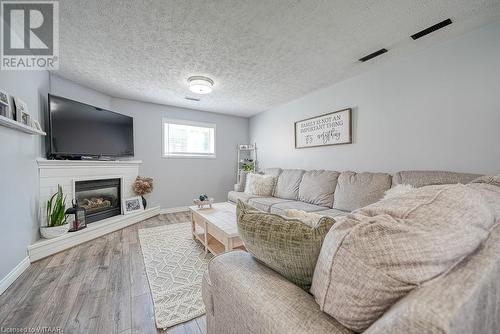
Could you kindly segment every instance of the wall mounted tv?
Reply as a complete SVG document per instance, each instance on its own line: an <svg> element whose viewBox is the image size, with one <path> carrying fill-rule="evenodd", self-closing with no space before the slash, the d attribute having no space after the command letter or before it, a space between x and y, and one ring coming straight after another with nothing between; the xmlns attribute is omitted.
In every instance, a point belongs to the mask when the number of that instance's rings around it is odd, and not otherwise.
<svg viewBox="0 0 500 334"><path fill-rule="evenodd" d="M48 158L65 159L102 158L110 158L134 156L133 128L133 118L110 111L61 97L49 94L49 142Z"/></svg>

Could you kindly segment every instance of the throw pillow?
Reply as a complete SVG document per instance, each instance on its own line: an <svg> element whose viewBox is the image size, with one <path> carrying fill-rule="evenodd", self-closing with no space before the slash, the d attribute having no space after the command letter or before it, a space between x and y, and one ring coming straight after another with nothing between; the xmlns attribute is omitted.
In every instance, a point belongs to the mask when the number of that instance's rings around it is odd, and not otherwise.
<svg viewBox="0 0 500 334"><path fill-rule="evenodd" d="M309 226L305 223L296 219L289 219L279 215L262 212L238 200L237 209L237 223L239 234L247 249L255 258L305 290L309 289L311 284L315 266L325 236L335 221L328 217L323 217L313 226Z"/></svg>
<svg viewBox="0 0 500 334"><path fill-rule="evenodd" d="M409 192L415 189L417 189L413 186L408 184L399 184L392 188L391 188L384 193L384 198L382 199L386 199L398 196Z"/></svg>
<svg viewBox="0 0 500 334"><path fill-rule="evenodd" d="M302 211L303 210L291 209L286 209L284 210L286 218L295 218L299 220L300 220L306 224L311 227L314 227L319 221L322 217L321 215L315 213Z"/></svg>
<svg viewBox="0 0 500 334"><path fill-rule="evenodd" d="M326 237L315 270L311 291L322 310L353 331L362 333L397 301L415 288L444 274L474 251L488 238L489 232L495 223L492 207L483 197L480 191L464 185L424 186L423 187L397 197L384 200L361 209L337 221Z"/></svg>
<svg viewBox="0 0 500 334"><path fill-rule="evenodd" d="M269 175L264 175L252 173L248 173L246 177L245 193L249 195L264 196L272 196L274 188L276 181L276 177Z"/></svg>

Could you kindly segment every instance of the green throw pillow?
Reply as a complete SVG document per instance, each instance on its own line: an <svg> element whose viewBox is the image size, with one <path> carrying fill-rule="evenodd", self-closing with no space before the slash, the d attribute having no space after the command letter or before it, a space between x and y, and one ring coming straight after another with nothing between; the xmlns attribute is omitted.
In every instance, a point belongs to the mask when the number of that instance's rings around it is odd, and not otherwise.
<svg viewBox="0 0 500 334"><path fill-rule="evenodd" d="M237 223L240 236L246 248L254 257L306 291L310 288L315 267L324 238L335 221L329 217L323 217L312 227L297 219L290 219L279 215L262 212L238 200L237 209Z"/></svg>

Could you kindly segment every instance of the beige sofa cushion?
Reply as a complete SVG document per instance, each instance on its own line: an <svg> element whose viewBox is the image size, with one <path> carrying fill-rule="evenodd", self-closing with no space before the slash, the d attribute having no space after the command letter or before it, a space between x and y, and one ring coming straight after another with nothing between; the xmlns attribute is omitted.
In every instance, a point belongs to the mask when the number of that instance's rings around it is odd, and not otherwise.
<svg viewBox="0 0 500 334"><path fill-rule="evenodd" d="M335 209L327 209L329 210L316 211L315 213L319 215L333 217L339 218L341 216L345 216L350 213L348 212Z"/></svg>
<svg viewBox="0 0 500 334"><path fill-rule="evenodd" d="M470 254L487 238L494 224L494 211L477 189L463 185L445 185L424 187L398 197L387 199L358 210L351 214L338 220L325 239L315 271L311 291L322 310L330 315L347 327L358 332L365 330L399 299L418 286L429 283L433 279L445 273Z"/></svg>
<svg viewBox="0 0 500 334"><path fill-rule="evenodd" d="M255 197L257 198L252 198L247 201L248 204L262 211L266 212L270 212L271 207L276 204L287 202L291 202L291 200L287 200L279 198L273 197Z"/></svg>
<svg viewBox="0 0 500 334"><path fill-rule="evenodd" d="M246 203L252 198L258 198L259 196L254 195L250 195L243 192L231 191L229 192L228 193L228 200L232 202L237 203L238 200L240 200Z"/></svg>
<svg viewBox="0 0 500 334"><path fill-rule="evenodd" d="M470 182L480 176L479 174L462 173L445 171L401 171L393 174L393 186L400 184L407 184L411 185L415 187L420 187L430 185L434 185L453 184L460 183L465 184Z"/></svg>
<svg viewBox="0 0 500 334"><path fill-rule="evenodd" d="M334 203L333 208L344 211L353 211L357 209L373 203L383 198L385 191L391 187L392 179L390 175L385 173L371 173L367 172L361 173L357 173L348 171L341 173L338 179L336 189L334 195Z"/></svg>
<svg viewBox="0 0 500 334"><path fill-rule="evenodd" d="M277 177L279 176L282 170L281 168L266 168L265 170L264 168L263 174L267 175L271 175Z"/></svg>
<svg viewBox="0 0 500 334"><path fill-rule="evenodd" d="M331 208L333 204L334 196L334 192L337 184L337 180L340 173L334 171L318 170L314 170L305 172L300 183L298 196L300 201L308 203Z"/></svg>
<svg viewBox="0 0 500 334"><path fill-rule="evenodd" d="M288 202L278 203L271 206L270 212L276 214L285 215L285 210L288 209L294 209L303 211L307 212L311 212L322 211L328 209L328 207L324 207L320 206L299 201L286 201Z"/></svg>
<svg viewBox="0 0 500 334"><path fill-rule="evenodd" d="M335 221L328 217L322 217L314 226L310 226L297 219L288 219L279 215L264 213L240 201L237 205L237 222L239 234L247 249L254 257L292 282L306 290L310 287L314 270L324 237Z"/></svg>
<svg viewBox="0 0 500 334"><path fill-rule="evenodd" d="M277 181L274 193L274 197L277 197L285 199L298 200L299 185L302 179L303 173L304 175L304 170L292 169L284 169L280 174Z"/></svg>

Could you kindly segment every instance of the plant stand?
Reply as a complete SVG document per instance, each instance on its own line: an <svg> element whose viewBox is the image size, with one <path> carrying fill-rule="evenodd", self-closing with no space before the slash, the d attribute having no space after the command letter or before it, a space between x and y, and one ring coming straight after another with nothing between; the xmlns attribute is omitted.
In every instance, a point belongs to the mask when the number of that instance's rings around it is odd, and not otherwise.
<svg viewBox="0 0 500 334"><path fill-rule="evenodd" d="M238 145L238 157L237 168L236 183L240 183L241 172L244 171L255 172L257 164L257 154L256 143L252 144L242 144ZM246 165L251 165L252 169L250 170L245 170L244 167Z"/></svg>

